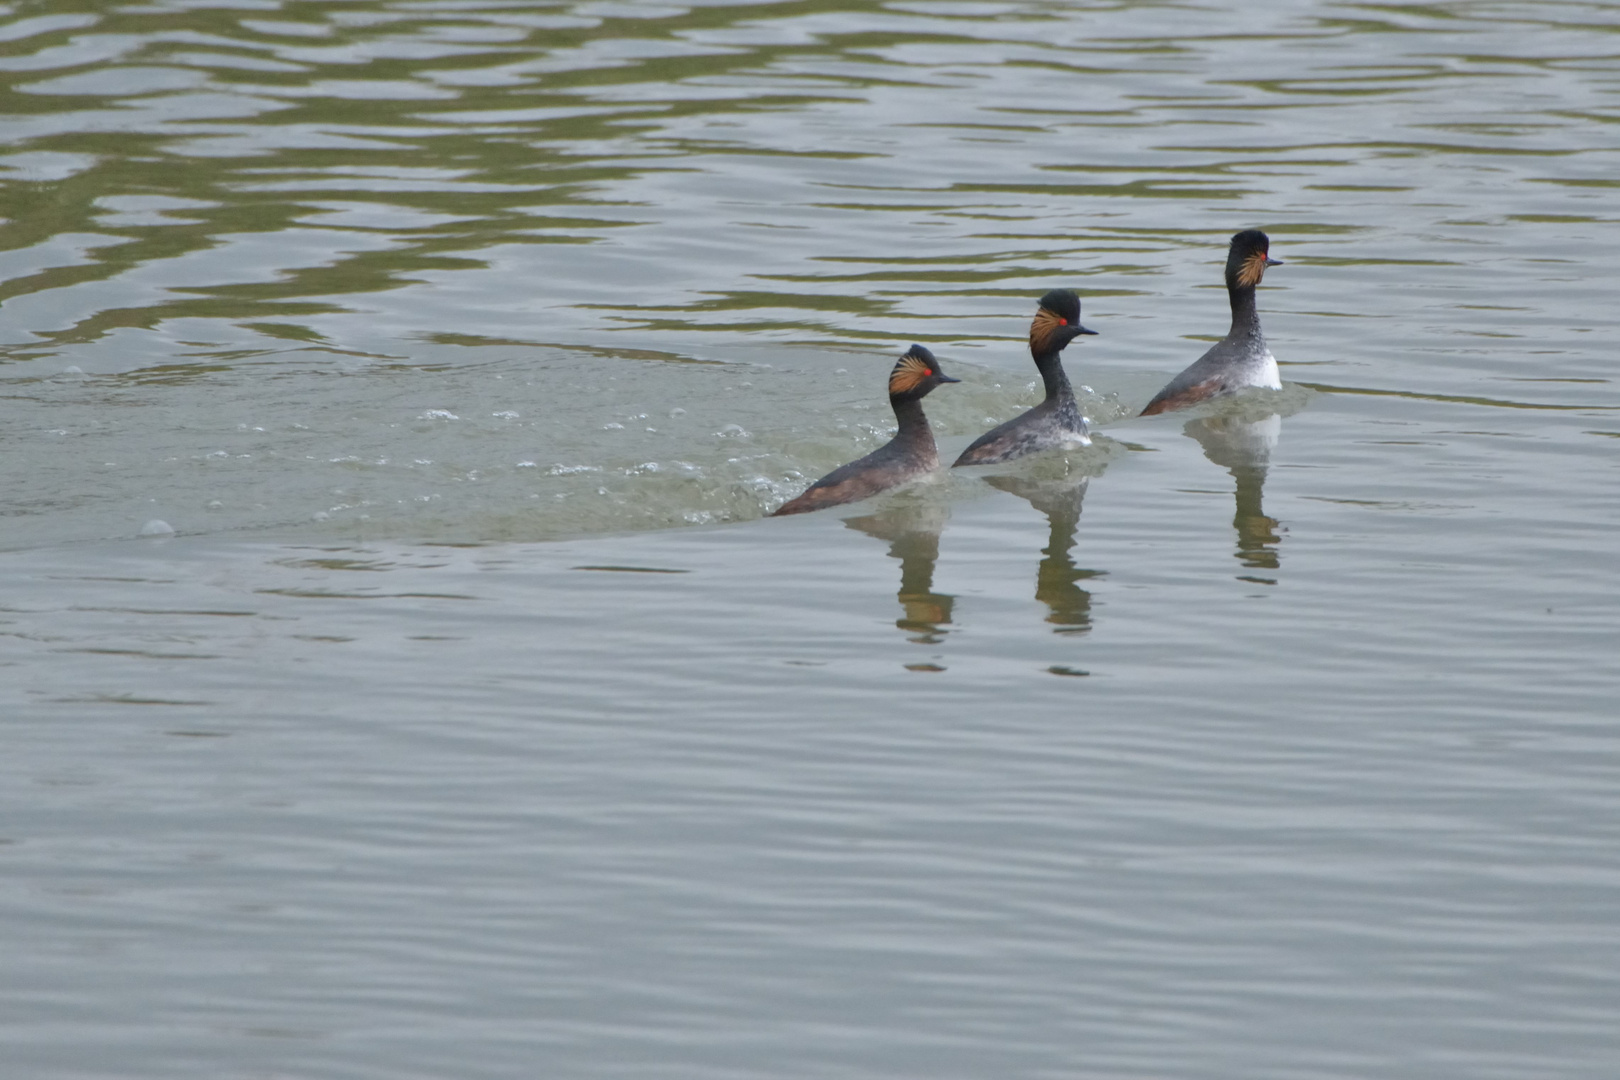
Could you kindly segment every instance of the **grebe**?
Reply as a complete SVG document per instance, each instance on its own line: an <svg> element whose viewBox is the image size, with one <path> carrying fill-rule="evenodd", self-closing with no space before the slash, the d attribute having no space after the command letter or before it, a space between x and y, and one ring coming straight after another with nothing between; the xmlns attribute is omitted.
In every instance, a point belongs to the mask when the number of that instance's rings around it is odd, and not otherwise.
<svg viewBox="0 0 1620 1080"><path fill-rule="evenodd" d="M1249 387L1281 388L1278 366L1263 337L1254 295L1267 267L1282 264L1269 256L1269 238L1260 230L1244 230L1232 236L1225 272L1233 319L1228 335L1167 384L1142 411L1143 416L1184 408L1218 396L1230 394Z"/></svg>
<svg viewBox="0 0 1620 1080"><path fill-rule="evenodd" d="M858 460L842 466L818 480L802 494L777 509L773 516L801 513L862 500L905 483L938 468L939 461L934 438L920 401L938 385L961 381L943 374L931 351L915 343L899 359L889 377L889 398L900 428L889 443Z"/></svg>
<svg viewBox="0 0 1620 1080"><path fill-rule="evenodd" d="M1054 289L1043 296L1029 333L1030 351L1045 383L1046 397L1040 404L978 437L957 459L952 467L1000 463L1045 449L1066 446L1089 445L1088 429L1063 368L1060 353L1075 337L1097 333L1080 325L1080 300L1073 290Z"/></svg>

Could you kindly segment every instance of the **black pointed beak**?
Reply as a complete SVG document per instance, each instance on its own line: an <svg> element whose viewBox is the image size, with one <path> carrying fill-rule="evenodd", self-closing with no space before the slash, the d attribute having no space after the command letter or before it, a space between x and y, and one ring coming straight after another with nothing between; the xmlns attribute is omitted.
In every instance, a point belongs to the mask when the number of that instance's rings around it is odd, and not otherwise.
<svg viewBox="0 0 1620 1080"><path fill-rule="evenodd" d="M936 373L935 378L938 383L960 383L960 379L948 376L941 373Z"/></svg>
<svg viewBox="0 0 1620 1080"><path fill-rule="evenodd" d="M1074 328L1077 335L1086 335L1097 336L1098 332L1077 324Z"/></svg>
<svg viewBox="0 0 1620 1080"><path fill-rule="evenodd" d="M1275 259L1267 255L1264 261L1264 266L1269 267L1283 264L1282 260Z"/></svg>

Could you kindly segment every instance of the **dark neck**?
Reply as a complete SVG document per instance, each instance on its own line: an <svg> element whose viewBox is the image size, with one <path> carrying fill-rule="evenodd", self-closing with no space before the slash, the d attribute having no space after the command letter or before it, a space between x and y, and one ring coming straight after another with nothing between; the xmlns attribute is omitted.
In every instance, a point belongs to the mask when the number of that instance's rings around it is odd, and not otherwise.
<svg viewBox="0 0 1620 1080"><path fill-rule="evenodd" d="M1254 286L1241 287L1229 287L1229 297L1232 313L1232 325L1228 337L1234 339L1242 337L1259 337L1261 333Z"/></svg>
<svg viewBox="0 0 1620 1080"><path fill-rule="evenodd" d="M890 398L898 423L898 431L894 442L931 453L935 452L935 444L930 425L923 411L920 398L900 399Z"/></svg>
<svg viewBox="0 0 1620 1080"><path fill-rule="evenodd" d="M1055 352L1042 356L1036 356L1036 363L1045 383L1046 399L1042 407L1048 407L1057 418L1059 423L1070 430L1083 430L1084 421L1063 367L1059 353Z"/></svg>
<svg viewBox="0 0 1620 1080"><path fill-rule="evenodd" d="M1073 399L1072 390L1061 361L1061 355L1058 351L1034 357L1035 363L1043 378L1047 400Z"/></svg>

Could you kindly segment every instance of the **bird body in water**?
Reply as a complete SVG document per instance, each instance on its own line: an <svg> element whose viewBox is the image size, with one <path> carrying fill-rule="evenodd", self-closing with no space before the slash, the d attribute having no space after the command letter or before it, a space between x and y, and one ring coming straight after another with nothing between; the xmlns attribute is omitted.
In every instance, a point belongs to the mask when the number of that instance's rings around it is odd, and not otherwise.
<svg viewBox="0 0 1620 1080"><path fill-rule="evenodd" d="M1233 235L1224 274L1233 315L1229 334L1170 382L1141 411L1144 416L1184 408L1212 398L1233 393L1249 387L1282 388L1277 363L1266 344L1259 322L1255 294L1266 268L1281 263L1269 257L1269 238L1261 230L1246 230Z"/></svg>
<svg viewBox="0 0 1620 1080"><path fill-rule="evenodd" d="M934 471L940 465L935 441L920 401L938 385L961 381L945 375L931 351L915 343L897 362L889 378L889 398L898 422L898 432L889 443L860 459L840 467L812 484L804 493L775 510L775 516L803 513L862 500Z"/></svg>
<svg viewBox="0 0 1620 1080"><path fill-rule="evenodd" d="M1046 397L1039 405L981 435L955 461L953 467L1002 463L1045 449L1090 444L1088 429L1061 362L1061 350L1078 336L1097 333L1080 325L1080 301L1075 291L1058 289L1043 296L1031 326L1029 340L1031 353L1045 384Z"/></svg>

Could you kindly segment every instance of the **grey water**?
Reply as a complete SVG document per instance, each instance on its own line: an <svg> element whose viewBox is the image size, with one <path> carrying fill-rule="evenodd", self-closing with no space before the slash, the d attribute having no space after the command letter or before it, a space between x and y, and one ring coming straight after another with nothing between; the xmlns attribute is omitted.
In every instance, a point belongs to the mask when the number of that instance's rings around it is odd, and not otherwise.
<svg viewBox="0 0 1620 1080"><path fill-rule="evenodd" d="M1612 1078L1620 1061L1620 597L1613 540L1619 514L1620 14L1605 3L606 2L185 0L0 4L0 1074L24 1078L850 1077ZM1092 447L995 470L946 472L881 499L794 519L763 520L813 479L890 436L884 374L914 340L964 380L927 399L944 458L1040 398L1024 337L1040 294L1076 288L1094 336L1065 354L1097 436ZM1134 412L1225 330L1224 242L1249 226L1273 239L1259 308L1285 388L1147 420Z"/></svg>

